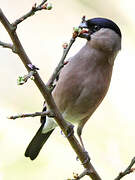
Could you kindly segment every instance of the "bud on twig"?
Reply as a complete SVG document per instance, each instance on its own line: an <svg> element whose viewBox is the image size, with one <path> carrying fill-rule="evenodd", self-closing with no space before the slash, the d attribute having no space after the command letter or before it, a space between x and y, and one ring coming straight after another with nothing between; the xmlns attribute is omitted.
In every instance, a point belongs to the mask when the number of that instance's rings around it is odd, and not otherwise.
<svg viewBox="0 0 135 180"><path fill-rule="evenodd" d="M47 3L43 5L42 8L42 9L51 10L52 8L52 4L51 3Z"/></svg>
<svg viewBox="0 0 135 180"><path fill-rule="evenodd" d="M19 76L17 80L17 85L23 85L25 82L24 77L20 76Z"/></svg>
<svg viewBox="0 0 135 180"><path fill-rule="evenodd" d="M51 10L52 8L52 4L51 3L47 3L47 8L46 6L47 10Z"/></svg>
<svg viewBox="0 0 135 180"><path fill-rule="evenodd" d="M64 50L65 49L68 47L68 43L65 42L62 46Z"/></svg>

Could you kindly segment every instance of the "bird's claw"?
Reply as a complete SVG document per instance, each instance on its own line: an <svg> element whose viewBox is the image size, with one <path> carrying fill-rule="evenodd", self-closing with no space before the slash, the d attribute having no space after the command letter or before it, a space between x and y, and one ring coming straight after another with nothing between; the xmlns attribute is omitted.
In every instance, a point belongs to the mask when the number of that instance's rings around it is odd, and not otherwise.
<svg viewBox="0 0 135 180"><path fill-rule="evenodd" d="M74 133L74 126L71 124L70 124L67 129L66 132L66 136L67 138L73 135Z"/></svg>
<svg viewBox="0 0 135 180"><path fill-rule="evenodd" d="M87 151L84 151L85 156L85 160L83 161L82 165L86 164L90 162L90 157Z"/></svg>
<svg viewBox="0 0 135 180"><path fill-rule="evenodd" d="M90 157L87 151L84 151L85 156L85 160L83 161L82 165L86 164L90 162ZM77 156L76 158L77 162L79 159Z"/></svg>

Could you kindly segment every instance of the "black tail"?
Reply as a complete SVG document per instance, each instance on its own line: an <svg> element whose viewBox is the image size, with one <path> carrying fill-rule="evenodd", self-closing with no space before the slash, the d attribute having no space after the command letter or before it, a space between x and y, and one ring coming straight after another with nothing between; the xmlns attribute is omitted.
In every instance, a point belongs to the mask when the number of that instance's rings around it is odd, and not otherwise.
<svg viewBox="0 0 135 180"><path fill-rule="evenodd" d="M53 131L54 129L44 134L43 135L42 131L44 124L43 122L41 126L34 137L28 146L25 152L25 156L28 157L30 157L31 160L34 160L38 155L40 151L44 144L47 140Z"/></svg>

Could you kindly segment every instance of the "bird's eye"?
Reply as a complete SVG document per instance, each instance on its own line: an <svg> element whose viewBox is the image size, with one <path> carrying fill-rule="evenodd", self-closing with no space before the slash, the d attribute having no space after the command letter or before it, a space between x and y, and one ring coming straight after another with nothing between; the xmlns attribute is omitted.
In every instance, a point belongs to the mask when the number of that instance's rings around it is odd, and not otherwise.
<svg viewBox="0 0 135 180"><path fill-rule="evenodd" d="M93 33L99 30L100 30L101 27L97 25L95 25L95 27L94 25L92 29Z"/></svg>

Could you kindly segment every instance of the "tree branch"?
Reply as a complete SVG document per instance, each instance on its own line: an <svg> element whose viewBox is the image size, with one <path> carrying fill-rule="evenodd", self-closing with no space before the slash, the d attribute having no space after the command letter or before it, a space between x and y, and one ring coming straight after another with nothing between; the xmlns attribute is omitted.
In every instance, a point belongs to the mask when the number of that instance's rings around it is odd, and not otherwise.
<svg viewBox="0 0 135 180"><path fill-rule="evenodd" d="M88 173L90 173L88 169L86 169L79 175L74 173L74 179L71 180L79 180L83 178L85 176L90 174Z"/></svg>
<svg viewBox="0 0 135 180"><path fill-rule="evenodd" d="M10 49L15 53L16 53L15 49L13 45L14 44L7 43L0 41L0 46L4 47L2 48L6 48Z"/></svg>
<svg viewBox="0 0 135 180"><path fill-rule="evenodd" d="M22 85L28 81L28 79L34 80L34 77L35 71L29 71L29 73L27 75L21 76L18 77L17 82L18 85Z"/></svg>
<svg viewBox="0 0 135 180"><path fill-rule="evenodd" d="M23 118L30 117L34 117L38 116L42 117L46 116L50 117L54 117L54 116L53 112L49 111L44 111L42 112L38 112L25 114L21 114L13 116L9 116L8 119L13 119L14 120L18 118Z"/></svg>
<svg viewBox="0 0 135 180"><path fill-rule="evenodd" d="M65 121L62 116L58 109L50 92L47 87L42 80L39 75L37 71L35 69L34 80L34 81L44 98L48 105L49 109L53 112L55 117L54 118L64 133L72 147L76 153L78 157L82 163L85 169L88 169L90 173L89 176L90 177L94 180L101 180L100 176L98 174L91 163L87 161L84 165L84 163L86 160L86 154L83 150L81 146L75 136L72 133L69 137L69 130L71 127L68 122ZM31 69L29 66L29 64L33 65L32 64L25 51L17 35L15 26L9 23L8 19L6 18L1 9L0 10L0 20L3 25L7 31L13 43L15 48L18 55L22 61L28 72L32 70Z"/></svg>
<svg viewBox="0 0 135 180"><path fill-rule="evenodd" d="M71 47L75 41L76 38L72 37L69 43L69 46L67 43L67 47L65 44L65 48L63 44L63 54L60 61L57 66L52 75L47 84L48 88L49 87L53 86L53 83L60 71L63 67L65 65L64 61Z"/></svg>
<svg viewBox="0 0 135 180"><path fill-rule="evenodd" d="M135 156L131 161L131 162L127 168L126 168L124 172L120 172L119 175L113 180L119 180L123 178L125 176L135 171L135 168L132 168L135 163Z"/></svg>
<svg viewBox="0 0 135 180"><path fill-rule="evenodd" d="M18 19L14 22L11 24L15 27L17 27L17 25L29 17L35 14L35 12L39 11L45 9L43 10L48 10L52 9L52 5L48 3L47 2L46 4L47 0L43 0L40 5L37 6L36 3L34 4L30 11Z"/></svg>

